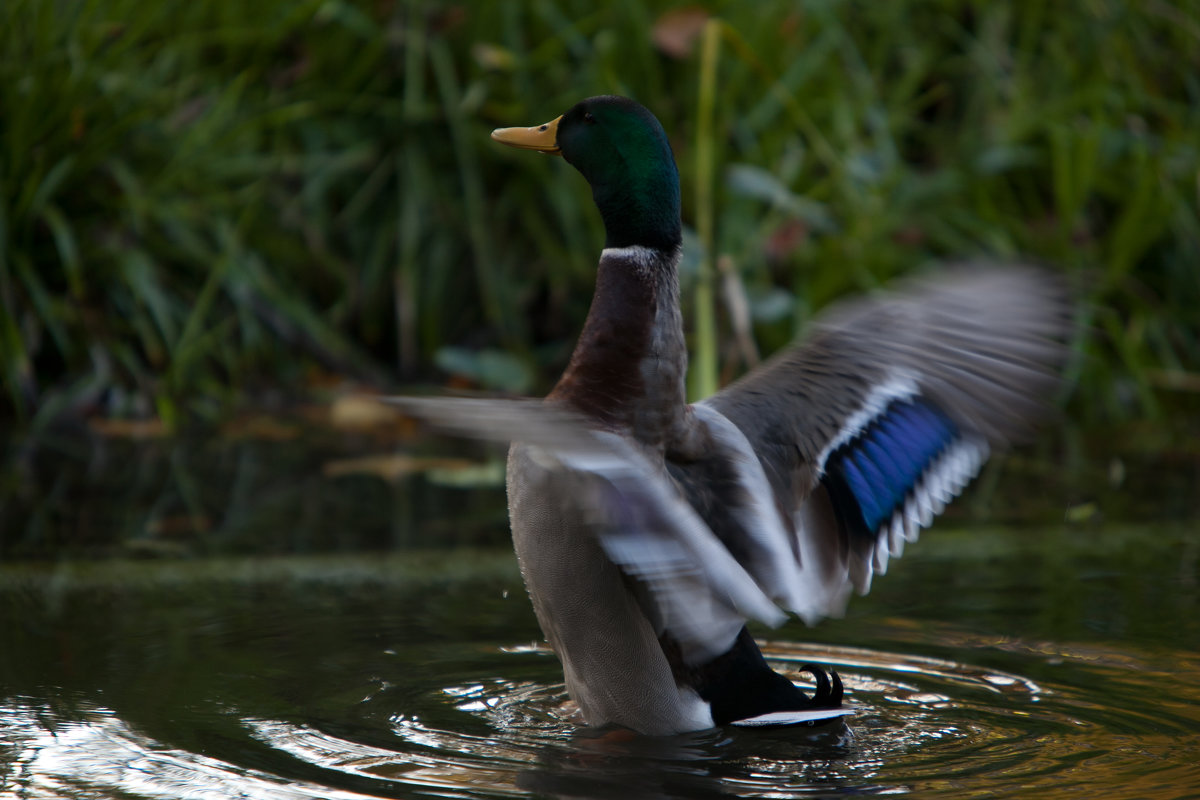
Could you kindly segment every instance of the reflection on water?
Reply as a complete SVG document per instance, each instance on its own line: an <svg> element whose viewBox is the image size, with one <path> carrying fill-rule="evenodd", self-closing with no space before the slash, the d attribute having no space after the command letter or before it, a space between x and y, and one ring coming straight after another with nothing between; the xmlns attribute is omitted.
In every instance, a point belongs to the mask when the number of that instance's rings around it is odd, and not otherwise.
<svg viewBox="0 0 1200 800"><path fill-rule="evenodd" d="M1196 797L1200 792L1200 604L1197 517L1073 526L1047 521L984 527L954 518L930 533L838 621L758 631L769 659L800 684L809 678L798 667L811 660L839 670L855 713L844 725L814 730L719 730L655 739L579 727L556 660L544 649L505 538L502 497L497 490L432 488L419 478L390 484L372 476L325 475L320 454L217 451L220 468L167 451L166 462L109 461L80 471L102 488L64 511L60 483L41 506L31 486L79 468L21 462L21 497L0 499L0 796L40 798L307 798L543 796L613 798L808 797L906 793L921 797ZM199 525L180 532L165 524L181 509ZM68 542L72 560L49 560L55 541ZM204 483L236 466L241 481Z"/></svg>
<svg viewBox="0 0 1200 800"><path fill-rule="evenodd" d="M1196 693L1178 698L1174 713L1147 713L1080 701L1078 690L1066 684L1040 684L1023 676L950 661L868 649L770 642L764 651L783 671L820 656L842 673L855 712L848 725L821 730L714 730L684 736L656 738L577 728L561 683L501 679L427 689L422 700L390 716L391 737L361 736L333 719L302 721L254 716L246 708L212 708L208 713L237 721L240 755L226 760L172 745L145 735L113 709L89 706L65 721L28 698L10 698L2 716L7 790L20 797L71 797L222 798L232 796L276 798L403 796L418 792L455 797L535 794L578 797L810 797L815 794L916 792L920 796L1026 797L1068 785L1085 797L1183 797L1200 784L1200 745L1196 736ZM1058 650L1059 665L1088 672L1097 669L1095 654ZM537 648L496 649L489 660L493 671L503 672L520 653L538 655ZM1162 677L1153 670L1130 672L1126 663L1120 676L1128 693L1139 678L1155 685ZM1161 694L1162 686L1140 686L1146 696ZM1174 675L1194 687L1198 673ZM792 668L790 677L801 682L805 674ZM450 722L426 723L425 714Z"/></svg>
<svg viewBox="0 0 1200 800"><path fill-rule="evenodd" d="M89 710L85 719L57 724L41 708L22 706L16 698L0 718L3 726L8 763L3 788L16 797L102 797L187 798L222 800L230 797L265 798L348 798L362 795L334 790L327 787L244 767L163 745L135 731L110 709L96 708Z"/></svg>

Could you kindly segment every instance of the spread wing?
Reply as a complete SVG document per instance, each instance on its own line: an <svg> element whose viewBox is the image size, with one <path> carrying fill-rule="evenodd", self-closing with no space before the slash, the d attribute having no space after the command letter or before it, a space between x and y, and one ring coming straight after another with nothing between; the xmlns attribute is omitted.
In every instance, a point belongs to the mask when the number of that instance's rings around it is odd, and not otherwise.
<svg viewBox="0 0 1200 800"><path fill-rule="evenodd" d="M810 620L840 612L852 588L862 591L976 473L990 452L1027 432L1057 384L1070 320L1067 294L1055 280L1033 270L1007 268L965 272L832 310L816 320L807 339L716 395L693 406L694 424L703 431L704 453L666 462L651 460L634 441L591 427L584 418L552 403L524 400L394 398L404 411L458 435L522 443L539 466L569 472L573 512L592 530L608 558L647 589L646 611L659 633L670 635L687 663L701 663L727 651L747 618L778 625L784 607Z"/></svg>
<svg viewBox="0 0 1200 800"><path fill-rule="evenodd" d="M687 663L703 663L727 651L748 618L778 626L787 616L762 587L767 584L795 586L794 561L787 556L788 542L779 526L767 536L747 537L742 547L730 550L682 494L662 462L655 463L630 440L589 426L584 418L554 403L527 400L389 397L407 414L454 434L488 440L521 442L524 454L544 470L560 471L562 479L553 483L559 496L550 498L593 533L607 557L627 575L644 586L643 608L660 635L668 633ZM576 565L582 570L598 569L594 562ZM753 573L754 567L770 565L768 572ZM741 435L726 421L727 434Z"/></svg>
<svg viewBox="0 0 1200 800"><path fill-rule="evenodd" d="M874 574L885 572L888 565L974 476L993 450L1027 434L1059 384L1071 314L1069 296L1060 282L1042 272L1024 268L975 268L908 285L904 290L832 309L816 319L804 341L702 403L738 426L759 460L786 527L801 576L802 595L788 606L808 619L839 612L852 587L865 593Z"/></svg>

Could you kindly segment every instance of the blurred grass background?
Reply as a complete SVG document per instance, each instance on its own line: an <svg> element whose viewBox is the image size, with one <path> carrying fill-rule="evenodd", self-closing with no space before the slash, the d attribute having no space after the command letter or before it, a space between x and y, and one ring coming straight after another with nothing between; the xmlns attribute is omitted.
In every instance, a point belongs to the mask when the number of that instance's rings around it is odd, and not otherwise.
<svg viewBox="0 0 1200 800"><path fill-rule="evenodd" d="M561 370L587 308L602 232L585 183L562 161L496 147L487 137L492 127L543 123L589 94L626 93L653 109L672 138L684 182L685 274L707 380L728 380L793 337L813 311L846 292L867 290L938 260L984 257L1033 260L1069 274L1086 300L1072 377L1071 415L1093 426L1196 412L1200 395L1200 8L1195 3L1088 1L995 3L942 0L721 3L518 1L491 3L284 0L139 3L132 0L6 0L0 9L0 416L35 426L67 416L156 417L171 426L346 379L386 389L449 377L488 389L542 393ZM743 300L755 343L732 335L745 321L726 297Z"/></svg>

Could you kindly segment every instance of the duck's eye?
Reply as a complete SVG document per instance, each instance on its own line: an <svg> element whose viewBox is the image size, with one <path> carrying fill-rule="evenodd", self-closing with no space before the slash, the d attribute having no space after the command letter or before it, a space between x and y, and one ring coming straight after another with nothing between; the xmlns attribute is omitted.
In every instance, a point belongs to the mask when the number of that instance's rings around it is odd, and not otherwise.
<svg viewBox="0 0 1200 800"><path fill-rule="evenodd" d="M591 112L584 112L583 118L585 122L595 124L596 120L594 116Z"/></svg>

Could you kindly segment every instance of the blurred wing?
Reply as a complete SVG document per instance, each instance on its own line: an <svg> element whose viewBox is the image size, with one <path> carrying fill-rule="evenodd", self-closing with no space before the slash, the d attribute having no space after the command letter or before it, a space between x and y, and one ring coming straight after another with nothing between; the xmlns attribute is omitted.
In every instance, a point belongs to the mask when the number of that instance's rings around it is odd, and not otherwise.
<svg viewBox="0 0 1200 800"><path fill-rule="evenodd" d="M703 663L727 651L749 617L777 626L786 616L683 497L660 463L657 467L634 445L617 435L589 428L583 418L551 403L526 400L400 397L388 399L407 414L459 435L494 441L519 441L541 468L569 471L572 497L562 498L594 533L606 555L627 575L642 583L653 603L646 611L660 635L668 632L687 663Z"/></svg>
<svg viewBox="0 0 1200 800"><path fill-rule="evenodd" d="M1029 432L1058 384L1070 322L1070 302L1064 287L1051 277L1029 268L986 268L956 272L934 281L916 282L904 291L835 308L819 317L803 344L782 354L703 403L739 427L756 454L789 533L803 588L786 605L809 620L840 612L852 587L867 592L873 574L885 572L888 564L976 474L993 449ZM763 589L772 597L784 590L769 583Z"/></svg>

